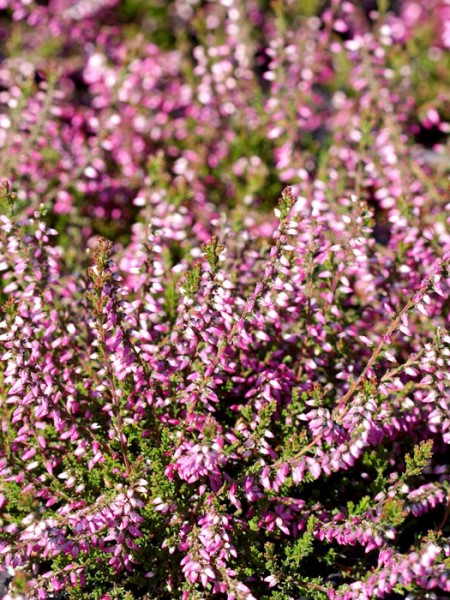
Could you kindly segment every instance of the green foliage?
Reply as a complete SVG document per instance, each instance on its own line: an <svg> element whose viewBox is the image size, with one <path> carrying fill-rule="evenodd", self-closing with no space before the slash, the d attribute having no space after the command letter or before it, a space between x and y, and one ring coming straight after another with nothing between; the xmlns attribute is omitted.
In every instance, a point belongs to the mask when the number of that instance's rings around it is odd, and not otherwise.
<svg viewBox="0 0 450 600"><path fill-rule="evenodd" d="M202 248L205 258L210 268L211 272L213 276L218 272L219 268L220 258L220 254L223 252L224 248L219 242L217 237L213 236L208 243L203 245Z"/></svg>
<svg viewBox="0 0 450 600"><path fill-rule="evenodd" d="M432 457L433 451L433 440L427 440L422 442L418 445L414 446L413 455L407 454L405 458L406 469L402 479L408 479L420 475Z"/></svg>
<svg viewBox="0 0 450 600"><path fill-rule="evenodd" d="M294 570L298 570L304 559L312 554L314 550L314 532L317 522L315 515L311 515L308 520L305 532L297 539L293 545L286 546L286 566L288 566Z"/></svg>
<svg viewBox="0 0 450 600"><path fill-rule="evenodd" d="M15 216L17 201L17 197L16 193L12 190L10 185L8 181L3 180L0 185L0 208L1 214L7 213L11 216Z"/></svg>
<svg viewBox="0 0 450 600"><path fill-rule="evenodd" d="M201 269L201 265L197 262L186 274L182 282L182 287L186 294L189 298L193 298L200 289L202 272Z"/></svg>
<svg viewBox="0 0 450 600"><path fill-rule="evenodd" d="M404 504L401 499L395 498L388 498L383 505L383 508L381 516L384 523L389 526L398 527L406 518L408 513L404 510Z"/></svg>
<svg viewBox="0 0 450 600"><path fill-rule="evenodd" d="M370 509L372 504L372 498L369 496L365 496L356 503L351 500L347 502L347 510L349 515L360 515L364 513Z"/></svg>
<svg viewBox="0 0 450 600"><path fill-rule="evenodd" d="M283 191L281 197L279 201L280 219L282 221L286 219L290 211L296 200L295 196L294 196L290 187L286 187Z"/></svg>

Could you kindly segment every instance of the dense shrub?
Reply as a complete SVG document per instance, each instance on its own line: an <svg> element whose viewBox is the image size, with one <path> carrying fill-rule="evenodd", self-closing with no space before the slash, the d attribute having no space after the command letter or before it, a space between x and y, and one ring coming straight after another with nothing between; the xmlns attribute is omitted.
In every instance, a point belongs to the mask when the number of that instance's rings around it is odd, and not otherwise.
<svg viewBox="0 0 450 600"><path fill-rule="evenodd" d="M368 598L450 592L449 494L450 394L448 151L449 4L445 0L389 2L268 2L252 0L141 2L0 0L0 95L1 189L0 552L3 566L15 571L11 594L21 590L31 598L75 598L229 599Z"/></svg>

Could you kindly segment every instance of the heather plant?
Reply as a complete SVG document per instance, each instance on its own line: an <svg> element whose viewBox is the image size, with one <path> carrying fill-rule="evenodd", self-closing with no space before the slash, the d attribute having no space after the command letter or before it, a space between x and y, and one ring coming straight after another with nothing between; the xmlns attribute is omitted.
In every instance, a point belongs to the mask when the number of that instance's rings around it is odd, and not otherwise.
<svg viewBox="0 0 450 600"><path fill-rule="evenodd" d="M450 440L447 359L450 337L445 331L449 282L447 242L435 247L431 230L414 271L408 266L418 248L416 239L402 239L402 256L396 258L373 238L373 213L354 196L339 203L347 210L327 215L328 203L313 215L309 203L286 188L276 211L278 222L270 244L255 245L245 233L233 239L227 222L218 228L218 236L205 245L190 235L190 220L177 219L181 247L176 265L170 227L136 226L130 246L114 255L112 243L100 238L90 253L87 272L71 273L40 212L24 217L10 213L2 219L2 267L7 299L3 306L2 451L2 553L4 564L26 574L26 591L33 598L64 590L72 598L178 597L279 598L295 597L366 598L421 589L449 590L447 446ZM10 206L15 202L5 183L4 196Z"/></svg>
<svg viewBox="0 0 450 600"><path fill-rule="evenodd" d="M136 29L136 6L131 2L70 2L55 0L48 2L5 2L1 23L3 53L0 103L5 112L0 123L0 137L8 151L3 158L2 176L20 179L22 192L34 209L44 202L67 231L89 228L95 233L127 241L136 213L133 202L144 187L149 191L148 169L161 151L169 180L187 179L193 200L189 210L206 214L210 202L244 211L249 207L271 207L284 181L306 195L325 156L331 153L347 172L360 160L360 133L365 115L377 116L372 124L373 143L367 145L363 160L379 163L379 146L392 146L385 139L389 130L398 145L403 136L426 143L413 150L416 167L432 162L445 165L449 110L445 83L448 79L448 7L444 0L399 3L396 13L388 11L388 3L363 3L275 2L271 8L264 2L238 0L209 3L174 1L158 12L157 3L142 3L143 16ZM362 178L361 187L386 208L399 185L395 178L396 165L382 163L373 177ZM159 41L164 29L166 42Z"/></svg>
<svg viewBox="0 0 450 600"><path fill-rule="evenodd" d="M448 139L449 7L447 0L386 2L225 0L156 2L0 0L0 131L1 155L0 286L0 565L14 574L9 593L35 598L257 599L419 597L450 593L449 489L450 400Z"/></svg>

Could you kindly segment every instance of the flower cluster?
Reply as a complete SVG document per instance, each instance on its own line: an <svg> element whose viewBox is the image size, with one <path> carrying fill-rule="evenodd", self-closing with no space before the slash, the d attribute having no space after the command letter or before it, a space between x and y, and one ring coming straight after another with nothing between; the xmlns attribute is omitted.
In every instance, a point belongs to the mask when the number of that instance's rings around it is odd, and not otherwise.
<svg viewBox="0 0 450 600"><path fill-rule="evenodd" d="M287 2L174 0L168 3L100 0L0 0L0 178L0 512L0 566L14 575L8 590L31 598L196 600L215 597L230 600L309 598L351 599L450 591L450 493L448 460L450 437L450 206L447 202L449 106L443 87L448 78L449 6L446 0Z"/></svg>

